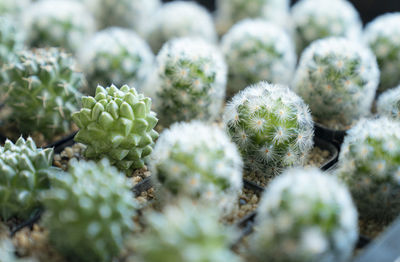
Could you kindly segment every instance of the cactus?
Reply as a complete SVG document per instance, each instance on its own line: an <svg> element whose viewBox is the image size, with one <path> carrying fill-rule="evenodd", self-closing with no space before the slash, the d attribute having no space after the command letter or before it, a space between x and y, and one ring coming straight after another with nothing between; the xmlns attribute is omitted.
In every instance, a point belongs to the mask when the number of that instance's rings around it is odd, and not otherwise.
<svg viewBox="0 0 400 262"><path fill-rule="evenodd" d="M219 213L217 208L212 205L195 205L186 199L182 199L175 205L170 205L165 207L162 213L153 211L145 214L146 225L148 230L139 237L134 238L132 244L136 249L139 259L134 261L156 262L160 261L169 262L181 261L190 262L219 262L226 261L239 262L241 260L229 247L237 233L234 229L223 225L218 222Z"/></svg>
<svg viewBox="0 0 400 262"><path fill-rule="evenodd" d="M0 3L0 14L1 16L6 15L17 15L32 1L30 0L1 0Z"/></svg>
<svg viewBox="0 0 400 262"><path fill-rule="evenodd" d="M149 167L152 173L152 177L155 183L161 184L160 190L163 200L168 197L177 198L184 196L197 200L210 202L217 202L220 209L226 214L233 210L236 205L242 186L242 161L239 153L235 145L223 131L216 127L207 125L197 121L193 121L190 123L176 123L162 133L156 144L153 156L149 162Z"/></svg>
<svg viewBox="0 0 400 262"><path fill-rule="evenodd" d="M280 173L283 168L290 166L303 164L313 146L313 122L308 107L301 98L285 86L273 85L266 82L262 82L248 87L233 97L232 101L227 105L224 115L224 119L225 127L233 140L237 145L244 159L246 168L261 173L268 177L271 177Z"/></svg>
<svg viewBox="0 0 400 262"><path fill-rule="evenodd" d="M15 20L9 17L5 16L1 17L0 15L0 68L6 63L14 60L17 52L23 49L24 45L24 35L20 29L19 29Z"/></svg>
<svg viewBox="0 0 400 262"><path fill-rule="evenodd" d="M82 109L72 114L73 119L80 129L73 140L85 144L87 147L84 153L85 157L98 160L106 157L110 159L111 163L130 175L133 169L144 167L144 158L151 154L154 141L158 136L158 133L153 129L159 121L151 110L151 99L136 92L135 88L124 85L119 89L113 85L104 89L101 85L97 87L95 97L87 96L82 97Z"/></svg>
<svg viewBox="0 0 400 262"><path fill-rule="evenodd" d="M296 61L296 55L294 46L288 34L282 29L272 23L257 19L246 19L233 26L227 34L223 37L221 47L229 67L228 84L228 92L233 94L243 89L249 85L264 80L274 83L288 84L294 72Z"/></svg>
<svg viewBox="0 0 400 262"><path fill-rule="evenodd" d="M381 15L367 25L364 34L364 41L372 50L375 53L381 72L380 84L378 92L382 92L400 83L400 77L398 73L400 69L400 64L399 60L400 56L400 12Z"/></svg>
<svg viewBox="0 0 400 262"><path fill-rule="evenodd" d="M5 142L4 147L0 147L0 216L4 221L14 216L25 219L29 217L35 209L41 206L39 196L40 192L49 189L49 176L57 170L52 167L53 155L53 148L43 149L37 148L34 141L30 138L24 140L21 136L14 145L9 139Z"/></svg>
<svg viewBox="0 0 400 262"><path fill-rule="evenodd" d="M72 122L70 114L77 109L81 95L80 90L84 88L86 84L83 74L75 70L75 61L73 57L55 48L49 49L38 49L31 51L24 51L18 54L16 61L6 65L6 71L8 82L6 86L7 97L5 101L6 106L10 107L12 111L8 121L12 123L16 122L20 132L27 134L38 132L42 133L47 139L51 139L56 135L63 134L70 131Z"/></svg>
<svg viewBox="0 0 400 262"><path fill-rule="evenodd" d="M227 77L227 69L222 54L213 46L200 39L190 38L181 38L171 40L165 44L157 57L156 79L154 85L146 85L144 92L155 98L155 108L160 117L161 124L167 126L174 122L196 119L207 121L212 121L218 117L225 97L225 92Z"/></svg>
<svg viewBox="0 0 400 262"><path fill-rule="evenodd" d="M148 30L146 37L147 40L154 52L157 53L166 41L178 37L198 37L212 43L217 43L217 35L214 26L211 14L206 9L194 2L174 1L174 2L165 4L153 15L149 21Z"/></svg>
<svg viewBox="0 0 400 262"><path fill-rule="evenodd" d="M72 160L69 167L69 173L62 174L52 179L52 189L45 193L42 198L46 208L44 219L44 224L50 231L49 239L51 244L72 261L110 261L119 254L124 240L127 235L134 227L132 219L136 212L136 205L127 179L112 166L106 158L97 163Z"/></svg>
<svg viewBox="0 0 400 262"><path fill-rule="evenodd" d="M87 74L88 80L92 86L99 84L103 86L113 84L120 86L126 83L131 86L141 85L148 73L153 68L154 56L147 43L143 40L133 31L121 28L114 27L103 30L97 33L87 42L79 53L80 63Z"/></svg>
<svg viewBox="0 0 400 262"><path fill-rule="evenodd" d="M362 23L357 11L351 3L347 0L333 0L329 1L311 0L301 0L294 5L292 9L292 16L296 39L297 50L299 54L311 43L315 40L331 36L344 37L357 41L361 40L362 34Z"/></svg>
<svg viewBox="0 0 400 262"><path fill-rule="evenodd" d="M348 186L359 211L361 218L368 220L370 219L383 222L389 222L400 214L400 171L399 165L400 145L400 123L388 119L384 117L380 119L370 120L363 120L348 131L341 149L339 157L339 166L337 174Z"/></svg>
<svg viewBox="0 0 400 262"><path fill-rule="evenodd" d="M369 114L379 80L379 70L375 57L370 50L362 45L347 39L334 37L318 40L310 45L302 54L295 76L293 84L294 89L304 100L310 107L315 121L328 127L334 129L347 129L356 122L360 118Z"/></svg>
<svg viewBox="0 0 400 262"><path fill-rule="evenodd" d="M313 169L296 169L288 170L271 183L261 198L256 219L255 231L249 241L249 256L252 257L251 261L265 261L265 258L271 258L275 261L335 261L339 262L348 261L353 251L358 237L357 220L357 212L347 188L333 177L325 174L314 167Z"/></svg>
<svg viewBox="0 0 400 262"><path fill-rule="evenodd" d="M377 101L377 112L379 115L388 117L393 119L394 120L400 120L400 86L397 87L392 89L390 89L382 93L379 97Z"/></svg>
<svg viewBox="0 0 400 262"><path fill-rule="evenodd" d="M23 22L27 36L27 41L30 46L35 47L50 47L48 46L62 47L70 51L75 52L85 41L87 37L94 33L95 27L95 23L94 19L84 5L77 1L63 0L41 0L26 7L23 14Z"/></svg>

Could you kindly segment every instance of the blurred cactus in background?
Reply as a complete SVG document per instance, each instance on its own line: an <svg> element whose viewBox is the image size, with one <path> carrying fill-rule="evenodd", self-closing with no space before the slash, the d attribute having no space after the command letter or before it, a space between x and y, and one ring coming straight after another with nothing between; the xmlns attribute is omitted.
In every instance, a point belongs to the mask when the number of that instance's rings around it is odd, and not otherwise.
<svg viewBox="0 0 400 262"><path fill-rule="evenodd" d="M400 120L400 86L398 86L398 87L390 89L382 93L379 97L377 101L377 113L381 116L385 116L393 119L394 120Z"/></svg>

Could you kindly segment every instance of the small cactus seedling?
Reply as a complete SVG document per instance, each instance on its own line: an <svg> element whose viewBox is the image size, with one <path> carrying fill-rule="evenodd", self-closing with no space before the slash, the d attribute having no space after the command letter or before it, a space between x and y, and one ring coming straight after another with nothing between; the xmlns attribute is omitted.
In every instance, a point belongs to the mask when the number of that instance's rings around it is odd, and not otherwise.
<svg viewBox="0 0 400 262"><path fill-rule="evenodd" d="M12 111L8 121L11 123L16 122L20 132L24 134L30 134L36 132L42 133L47 139L51 139L56 135L62 134L70 131L72 123L70 113L76 111L79 105L79 100L81 96L80 90L84 88L86 84L83 74L75 70L75 61L73 57L55 48L50 49L38 49L31 51L23 51L18 54L16 61L6 65L7 82L3 88L6 88L7 96L5 103Z"/></svg>
<svg viewBox="0 0 400 262"><path fill-rule="evenodd" d="M15 19L5 16L0 17L0 68L6 63L14 60L17 52L23 49L24 45L24 35L17 25Z"/></svg>
<svg viewBox="0 0 400 262"><path fill-rule="evenodd" d="M230 246L236 237L237 233L233 228L229 228L218 222L219 216L219 210L213 205L195 205L186 199L182 199L175 205L170 205L165 207L162 214L154 211L145 214L146 225L148 230L139 237L133 239L131 245L135 247L140 261L153 262L175 262L179 261L192 262L226 262L224 261L238 262L242 260L234 252L230 250Z"/></svg>
<svg viewBox="0 0 400 262"><path fill-rule="evenodd" d="M156 82L154 85L146 85L145 93L150 94L155 100L155 108L160 117L161 124L167 126L175 122L196 119L207 121L212 121L217 118L221 109L225 96L225 92L227 77L227 68L222 55L215 47L200 39L192 38L180 38L171 40L165 44L157 57Z"/></svg>
<svg viewBox="0 0 400 262"><path fill-rule="evenodd" d="M188 123L176 123L162 133L155 147L154 153L149 163L149 167L152 173L152 177L156 183L161 184L160 190L163 200L167 197L178 197L186 196L196 200L218 203L217 205L226 213L232 211L236 204L242 187L242 161L239 153L235 145L223 131L214 126L209 126L200 122L195 121Z"/></svg>
<svg viewBox="0 0 400 262"><path fill-rule="evenodd" d="M212 17L206 9L194 2L174 1L174 2L165 4L154 14L149 22L147 35L146 39L155 53L157 53L163 45L166 42L171 39L179 37L198 37L214 44L217 40L217 34L214 28Z"/></svg>
<svg viewBox="0 0 400 262"><path fill-rule="evenodd" d="M292 9L292 15L296 39L296 44L298 53L301 53L309 44L315 40L331 36L344 37L357 41L361 39L362 29L362 25L361 20L357 11L351 3L347 0L332 0L328 1L314 0L301 0L294 5Z"/></svg>
<svg viewBox="0 0 400 262"><path fill-rule="evenodd" d="M339 158L339 168L337 172L338 176L348 185L358 208L360 215L364 219L372 219L378 221L389 222L400 214L400 123L388 119L384 117L380 119L370 120L362 120L355 126L349 130L342 146Z"/></svg>
<svg viewBox="0 0 400 262"><path fill-rule="evenodd" d="M315 121L328 127L334 129L347 129L362 117L369 114L378 84L379 80L379 71L375 56L369 49L358 43L344 38L337 38L333 37L319 40L310 45L302 54L295 76L293 84L294 89L304 100L309 105Z"/></svg>
<svg viewBox="0 0 400 262"><path fill-rule="evenodd" d="M26 6L30 4L31 0L1 0L0 3L0 14L1 16L6 15L16 15L20 13Z"/></svg>
<svg viewBox="0 0 400 262"><path fill-rule="evenodd" d="M145 41L140 38L135 32L127 29L114 27L103 30L97 33L84 45L79 54L80 63L87 74L88 80L91 86L99 85L106 86L113 84L120 86L126 83L131 86L140 86L153 66L154 56L150 48Z"/></svg>
<svg viewBox="0 0 400 262"><path fill-rule="evenodd" d="M379 97L377 103L377 113L381 116L385 116L391 118L395 120L400 120L400 86L397 87L392 89L390 89L382 93Z"/></svg>
<svg viewBox="0 0 400 262"><path fill-rule="evenodd" d="M400 77L398 73L400 69L400 12L396 13L390 13L378 17L367 25L364 34L364 40L370 47L375 54L381 71L381 76L380 81L379 92L382 92L400 83Z"/></svg>
<svg viewBox="0 0 400 262"><path fill-rule="evenodd" d="M41 0L26 7L23 14L23 22L27 36L27 41L30 46L35 47L47 47L52 46L65 48L70 51L75 52L85 41L90 34L94 33L95 27L95 23L94 19L84 5L78 1L62 0L52 1L54 0Z"/></svg>
<svg viewBox="0 0 400 262"><path fill-rule="evenodd" d="M255 231L249 241L249 255L252 261L266 261L266 258L276 261L295 261L299 262L314 261L330 261L341 262L348 261L352 253L357 240L358 233L357 220L357 212L347 188L341 184L333 177L323 173L317 169L294 169L286 171L272 182L263 195L260 202L256 219Z"/></svg>
<svg viewBox="0 0 400 262"><path fill-rule="evenodd" d="M249 85L264 80L274 83L288 84L294 72L296 63L296 55L294 46L290 37L285 31L272 23L262 20L255 20L246 19L233 26L227 34L223 37L221 47L229 67L228 84L228 92L233 94L243 89Z"/></svg>
<svg viewBox="0 0 400 262"><path fill-rule="evenodd" d="M73 119L80 129L75 137L75 141L85 144L87 147L84 153L85 157L98 160L106 157L110 159L111 163L125 172L128 176L133 169L144 167L144 158L151 154L154 141L158 136L158 133L153 129L159 121L151 110L151 99L142 95L137 93L135 89L125 85L119 89L113 85L104 89L101 85L97 87L95 97L87 96L82 97L82 109L72 114Z"/></svg>
<svg viewBox="0 0 400 262"><path fill-rule="evenodd" d="M270 178L279 173L284 168L290 166L303 164L313 146L313 122L308 107L303 100L286 86L272 85L265 82L260 82L258 84L248 87L233 97L232 101L228 104L225 110L224 119L225 127L241 152L244 159L246 167L251 170L258 171Z"/></svg>
<svg viewBox="0 0 400 262"><path fill-rule="evenodd" d="M4 221L14 216L25 219L28 218L35 209L41 206L39 198L39 193L49 188L49 177L56 169L52 167L53 155L53 149L41 149L37 148L34 141L30 138L24 140L21 136L14 145L10 140L6 141L3 147L0 147L0 216Z"/></svg>
<svg viewBox="0 0 400 262"><path fill-rule="evenodd" d="M128 182L122 173L118 172L116 168L112 167L107 159L103 159L99 163L71 160L69 169L69 173L62 174L51 179L52 187L42 196L46 209L43 222L50 232L49 239L51 244L72 261L101 261L107 262L119 254L126 236L134 228L133 219L137 208Z"/></svg>

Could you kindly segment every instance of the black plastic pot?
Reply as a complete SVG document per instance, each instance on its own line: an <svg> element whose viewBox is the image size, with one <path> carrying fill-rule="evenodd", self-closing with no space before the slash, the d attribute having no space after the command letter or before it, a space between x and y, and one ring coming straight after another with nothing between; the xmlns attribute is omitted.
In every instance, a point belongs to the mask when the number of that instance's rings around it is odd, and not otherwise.
<svg viewBox="0 0 400 262"><path fill-rule="evenodd" d="M329 141L333 143L337 146L340 147L340 146L343 142L344 138L346 135L346 131L344 130L336 130L330 129L320 124L316 123L315 124L315 136L322 139Z"/></svg>

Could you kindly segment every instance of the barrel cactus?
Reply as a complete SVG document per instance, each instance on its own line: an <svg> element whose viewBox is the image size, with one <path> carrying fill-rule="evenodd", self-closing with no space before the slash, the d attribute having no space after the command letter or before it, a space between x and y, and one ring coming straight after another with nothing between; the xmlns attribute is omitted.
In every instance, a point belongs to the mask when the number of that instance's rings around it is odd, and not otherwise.
<svg viewBox="0 0 400 262"><path fill-rule="evenodd" d="M400 82L400 77L398 74L400 67L400 12L392 13L381 15L367 25L364 34L364 40L370 47L375 54L381 71L381 76L379 90L380 93L399 84Z"/></svg>
<svg viewBox="0 0 400 262"><path fill-rule="evenodd" d="M400 120L400 86L397 87L392 89L390 89L382 93L379 97L377 103L377 113L382 116L386 116L395 120Z"/></svg>
<svg viewBox="0 0 400 262"><path fill-rule="evenodd" d="M56 248L68 259L72 261L102 261L107 262L119 254L126 236L134 227L132 218L135 214L137 206L135 202L128 182L123 175L110 165L108 160L104 159L97 163L72 160L70 163L69 172L52 178L52 189L43 194L42 198L46 208L46 212L44 216L44 224L49 230L49 241Z"/></svg>
<svg viewBox="0 0 400 262"><path fill-rule="evenodd" d="M15 19L6 16L0 17L0 68L6 63L14 60L17 52L23 49L24 45L24 35L21 29L19 28ZM0 78L1 80L1 75Z"/></svg>
<svg viewBox="0 0 400 262"><path fill-rule="evenodd" d="M381 119L367 120L363 120L347 132L339 157L339 167L337 173L340 178L348 185L355 201L361 217L366 220L370 219L383 222L389 222L400 214L400 162L399 158L400 152L400 123L382 117Z"/></svg>
<svg viewBox="0 0 400 262"><path fill-rule="evenodd" d="M217 35L214 26L211 14L206 9L194 2L174 1L175 2L165 4L156 12L153 15L149 21L148 30L146 38L151 47L156 54L164 43L171 39L178 37L198 37L215 44L217 40Z"/></svg>
<svg viewBox="0 0 400 262"><path fill-rule="evenodd" d="M50 141L54 136L70 132L72 123L70 114L78 109L81 95L80 90L86 87L86 83L83 74L75 69L75 59L71 56L55 48L48 49L36 49L32 51L23 51L18 54L16 61L6 65L7 84L6 82L7 97L4 104L12 109L9 117L8 122L12 124L16 124L20 132L24 134L41 133Z"/></svg>
<svg viewBox="0 0 400 262"><path fill-rule="evenodd" d="M84 5L78 1L62 0L41 0L26 7L23 14L23 22L27 36L27 41L30 46L35 47L47 47L51 46L58 47L62 47L70 51L74 52L86 41L87 37L93 33L95 29L95 23L94 19Z"/></svg>
<svg viewBox="0 0 400 262"><path fill-rule="evenodd" d="M243 91L234 96L231 102L227 105L224 115L224 120L225 126L232 139L237 145L244 159L246 167L251 170L258 171L268 177L271 177L280 173L283 168L290 166L303 164L313 146L313 123L308 107L301 98L285 86L273 85L266 82L262 82L248 87Z"/></svg>
<svg viewBox="0 0 400 262"><path fill-rule="evenodd" d="M209 126L200 122L194 121L189 123L176 123L162 133L156 144L153 156L149 162L149 166L155 183L161 185L160 190L162 195L161 199L172 198L179 198L183 196L189 197L195 200L217 203L219 209L224 210L226 215L237 205L238 197L242 187L242 160L235 144L231 142L228 136L216 126Z"/></svg>
<svg viewBox="0 0 400 262"><path fill-rule="evenodd" d="M327 175L316 169L293 169L287 171L271 183L261 198L256 219L255 231L251 237L249 245L249 256L254 258L250 261L266 261L266 258L275 261L320 261L343 262L348 260L352 254L358 237L357 212L347 188L331 176Z"/></svg>
<svg viewBox="0 0 400 262"><path fill-rule="evenodd" d="M288 84L294 72L296 63L296 55L294 46L290 37L285 31L272 23L257 19L247 19L238 23L232 27L222 40L221 48L224 54L229 68L228 83L228 92L233 94L243 89L249 85L264 80L274 83Z"/></svg>
<svg viewBox="0 0 400 262"><path fill-rule="evenodd" d="M375 56L369 49L356 42L342 38L337 38L333 37L315 41L305 50L300 59L293 83L294 90L299 94L310 107L315 121L332 129L347 129L356 122L360 118L369 114L379 81L379 71Z"/></svg>
<svg viewBox="0 0 400 262"><path fill-rule="evenodd" d="M53 157L53 148L43 149L37 148L34 141L30 138L26 140L20 137L14 145L9 139L5 142L4 146L0 147L0 216L4 221L14 216L25 219L29 217L35 209L41 206L39 196L41 192L49 188L49 178L52 173L56 172L56 169L52 167Z"/></svg>
<svg viewBox="0 0 400 262"><path fill-rule="evenodd" d="M155 75L156 83L151 85L147 84L144 92L154 98L155 102L155 108L160 117L160 121L165 127L174 122L183 121L187 121L195 119L211 121L217 118L221 109L225 96L225 92L227 77L227 69L222 55L218 49L204 41L196 38L178 38L170 41L165 44L157 57L157 67Z"/></svg>
<svg viewBox="0 0 400 262"><path fill-rule="evenodd" d="M110 159L111 163L127 173L128 177L134 169L144 167L144 158L151 154L154 141L158 136L158 133L153 129L159 121L151 110L151 99L143 95L136 92L135 88L124 85L119 89L113 85L104 89L101 85L97 87L95 97L87 96L82 97L82 110L72 113L72 118L80 129L73 140L82 143L87 146L84 153L85 157L98 160L106 157Z"/></svg>
<svg viewBox="0 0 400 262"><path fill-rule="evenodd" d="M79 61L87 75L89 83L93 86L99 84L103 86L114 84L120 86L126 83L131 86L140 86L153 66L154 56L150 48L145 41L140 38L135 32L127 29L114 27L106 29L95 34L83 47L79 53Z"/></svg>
<svg viewBox="0 0 400 262"><path fill-rule="evenodd" d="M314 0L301 0L294 5L292 9L292 15L296 39L296 45L299 53L315 40L331 36L344 37L357 41L361 39L362 29L362 23L357 11L351 3L347 0L332 0L328 1Z"/></svg>

